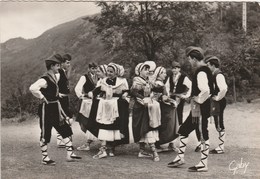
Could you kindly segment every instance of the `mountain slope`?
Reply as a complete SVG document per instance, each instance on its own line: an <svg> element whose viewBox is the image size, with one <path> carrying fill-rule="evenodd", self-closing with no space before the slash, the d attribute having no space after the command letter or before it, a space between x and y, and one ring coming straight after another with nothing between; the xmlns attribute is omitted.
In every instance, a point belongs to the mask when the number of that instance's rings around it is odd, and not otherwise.
<svg viewBox="0 0 260 179"><path fill-rule="evenodd" d="M104 52L103 44L95 34L95 26L88 21L81 18L57 26L48 30L38 37L34 39L27 40L20 38L11 39L1 45L1 91L2 93L1 98L2 102L6 99L19 88L24 93L28 92L29 85L35 81L45 70L44 59L54 53L58 53L62 54L69 53L73 56L72 65L73 70L72 73L72 84L73 86L78 79L79 75L86 72L88 63L92 61L99 63L102 59Z"/></svg>

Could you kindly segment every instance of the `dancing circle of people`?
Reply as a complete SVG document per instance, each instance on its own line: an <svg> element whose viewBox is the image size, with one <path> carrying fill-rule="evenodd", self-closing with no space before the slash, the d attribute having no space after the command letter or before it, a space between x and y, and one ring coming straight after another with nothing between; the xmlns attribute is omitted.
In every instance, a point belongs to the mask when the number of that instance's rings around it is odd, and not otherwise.
<svg viewBox="0 0 260 179"><path fill-rule="evenodd" d="M75 92L80 101L80 106L76 119L85 135L86 141L82 146L76 148L80 151L87 151L91 149L91 142L100 140L100 147L98 152L92 159L100 159L115 156L115 150L118 145L138 143L139 147L138 158L150 158L155 162L161 161L158 153L165 151L175 151L178 155L166 166L177 169L185 163L184 157L189 135L195 129L198 142L195 152L201 152L200 162L196 165L189 167L188 171L195 172L208 172L208 154L224 154L225 131L223 115L226 104L225 96L227 91L227 85L223 74L220 69L220 59L215 56L204 56L203 50L199 47L190 46L184 51L193 69L193 73L191 79L181 71L181 66L179 62L173 60L171 73L167 75L165 66L156 66L154 61L147 61L137 64L131 88L124 76L124 66L114 63L98 65L90 62L88 73L81 76L75 88ZM73 116L70 112L69 105L69 96L71 92L69 88L70 66L71 56L67 54L63 55L55 54L45 60L47 71L34 83L30 87L31 93L42 101L39 107L38 114L40 118L39 122L41 131L40 136L40 146L42 154L42 165L55 165L55 161L48 156L47 145L50 141L52 126L57 130L57 146L61 148L65 147L67 151L66 162L73 162L82 159L75 152L72 142L72 128ZM219 145L209 152L208 118L214 117L215 126L219 136ZM190 103L190 112L187 118L183 122L183 111L185 102ZM179 148L175 146L179 139ZM151 150L145 149L147 144Z"/></svg>

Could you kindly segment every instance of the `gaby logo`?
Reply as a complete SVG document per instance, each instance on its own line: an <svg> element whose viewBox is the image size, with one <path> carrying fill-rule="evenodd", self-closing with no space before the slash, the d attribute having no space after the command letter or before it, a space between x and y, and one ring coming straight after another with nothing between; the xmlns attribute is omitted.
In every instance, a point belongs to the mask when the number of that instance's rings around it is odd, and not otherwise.
<svg viewBox="0 0 260 179"><path fill-rule="evenodd" d="M240 168L243 172L243 174L245 174L247 170L248 165L249 167L249 162L243 162L243 158L241 158L240 162L238 162L235 160L232 161L229 165L229 170L233 172L233 175L235 175L238 171Z"/></svg>

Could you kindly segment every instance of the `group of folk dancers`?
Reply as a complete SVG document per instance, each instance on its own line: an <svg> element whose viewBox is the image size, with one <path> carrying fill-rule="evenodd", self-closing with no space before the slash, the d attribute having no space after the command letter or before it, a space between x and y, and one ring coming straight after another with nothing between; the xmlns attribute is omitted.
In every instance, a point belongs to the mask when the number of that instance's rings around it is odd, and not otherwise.
<svg viewBox="0 0 260 179"><path fill-rule="evenodd" d="M175 150L178 154L167 166L177 168L185 163L184 156L189 134L195 129L199 143L195 151L201 151L201 157L198 164L189 168L189 171L199 172L208 171L208 157L209 153L216 154L223 154L224 150L225 132L223 115L226 104L225 95L227 91L227 87L224 76L220 70L220 60L215 56L204 56L203 50L199 47L190 46L186 50L186 55L193 68L193 72L191 80L181 72L181 67L179 63L175 61L172 62L172 73L168 76L165 68L161 66L156 67L155 63L151 61L140 63L135 67L135 74L130 89L127 80L123 77L124 73L123 66L113 63L98 66L94 63L89 63L89 70L87 74L81 76L75 88L75 92L81 103L76 119L86 136L86 142L76 150L90 150L90 143L98 139L101 144L99 151L93 158L98 159L115 156L115 147L122 144L130 144L130 129L133 135L133 141L139 144L139 150L138 157L150 157L156 162L160 160L158 152L166 150ZM56 54L45 60L47 71L43 76L30 86L30 90L34 96L42 100L38 112L40 119L40 126L41 130L40 141L40 145L42 153L42 163L45 165L55 165L55 161L50 159L47 152L47 144L50 142L52 126L57 130L57 143L59 147L65 146L67 153L66 158L68 162L76 161L82 158L74 154L74 149L72 145L72 131L71 127L72 115L69 110L69 81L68 79L71 56L67 54L63 56ZM216 127L219 134L219 145L214 149L209 152L208 118L213 115ZM190 99L191 110L187 118L183 123L183 109L186 99ZM174 142L179 136L179 149L175 148ZM145 147L148 143L152 153L147 152ZM129 118L132 118L132 125L129 129ZM163 147L162 144L168 144L167 148Z"/></svg>

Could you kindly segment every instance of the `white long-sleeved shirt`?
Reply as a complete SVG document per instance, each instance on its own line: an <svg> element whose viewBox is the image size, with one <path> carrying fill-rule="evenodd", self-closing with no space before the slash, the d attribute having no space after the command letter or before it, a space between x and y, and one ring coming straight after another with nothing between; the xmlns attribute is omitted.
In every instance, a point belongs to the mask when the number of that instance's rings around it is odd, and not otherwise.
<svg viewBox="0 0 260 179"><path fill-rule="evenodd" d="M192 84L190 79L186 76L184 79L183 83L188 89L188 91L186 93L183 97L183 98L187 98L190 97L191 93L191 88Z"/></svg>
<svg viewBox="0 0 260 179"><path fill-rule="evenodd" d="M216 78L216 82L219 89L219 91L217 95L212 97L215 101L219 101L219 100L223 99L226 94L228 87L226 83L226 82L225 78L223 74L217 74Z"/></svg>
<svg viewBox="0 0 260 179"><path fill-rule="evenodd" d="M198 73L197 77L198 87L200 91L200 92L194 99L197 103L201 104L207 100L210 96L210 89L208 85L208 81L207 74L204 72L202 71Z"/></svg>
<svg viewBox="0 0 260 179"><path fill-rule="evenodd" d="M81 76L78 82L75 87L75 89L74 89L76 94L78 98L80 98L84 97L85 94L83 92L83 87L86 82L86 78L83 74L83 76Z"/></svg>
<svg viewBox="0 0 260 179"><path fill-rule="evenodd" d="M44 97L45 96L41 93L40 89L43 88L47 88L47 81L45 79L41 78L39 79L29 87L29 89L35 97L40 98L38 99L43 99ZM57 82L58 82L60 78L60 74L58 73L56 74L55 74Z"/></svg>
<svg viewBox="0 0 260 179"><path fill-rule="evenodd" d="M45 96L41 93L40 89L43 88L47 88L47 81L45 79L41 78L39 79L34 83L30 86L29 90L31 91L34 96L40 99L43 99L44 97Z"/></svg>

